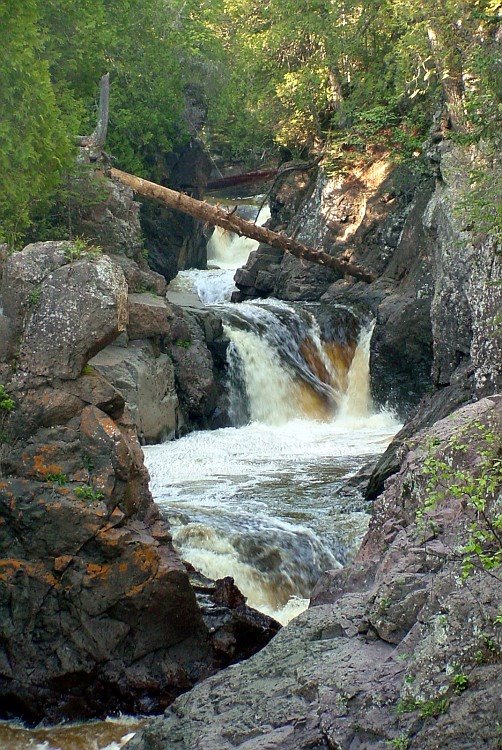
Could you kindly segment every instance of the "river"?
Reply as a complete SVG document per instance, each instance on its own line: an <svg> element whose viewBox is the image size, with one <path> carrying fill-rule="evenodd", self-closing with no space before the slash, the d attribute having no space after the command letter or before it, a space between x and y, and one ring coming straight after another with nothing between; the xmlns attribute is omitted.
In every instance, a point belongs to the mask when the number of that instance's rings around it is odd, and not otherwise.
<svg viewBox="0 0 502 750"><path fill-rule="evenodd" d="M368 320L361 325L347 309L335 310L328 321L320 316L316 305L284 303L273 299L231 305L234 270L243 264L258 243L216 229L208 248L208 271L184 271L171 283L168 295L177 302L182 298L214 307L224 320L230 343L228 356L230 412L234 426L211 431L193 433L177 441L145 448L145 458L151 477L152 494L173 528L173 542L184 558L210 578L232 575L251 605L277 618L284 624L307 607L311 590L322 571L339 567L353 556L369 522L368 507L358 494L340 492L343 482L371 459L382 453L400 426L392 414L372 407L369 384L369 351L372 327ZM0 723L0 750L118 750L136 730L138 719L121 718L111 721L28 730L13 723ZM257 220L262 223L268 218L266 208Z"/></svg>

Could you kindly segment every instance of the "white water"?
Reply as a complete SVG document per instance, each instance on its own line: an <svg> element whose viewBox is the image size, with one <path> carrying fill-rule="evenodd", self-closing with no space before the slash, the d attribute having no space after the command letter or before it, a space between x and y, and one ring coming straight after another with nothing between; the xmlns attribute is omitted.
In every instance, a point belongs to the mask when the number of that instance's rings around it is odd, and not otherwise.
<svg viewBox="0 0 502 750"><path fill-rule="evenodd" d="M234 280L235 270L245 264L251 252L257 249L259 242L245 237L240 237L219 227L215 227L213 234L207 245L209 270L200 270L194 269L179 272L176 278L170 284L168 289L172 292L194 292L204 304L210 305L231 300L232 291L236 291ZM263 226L270 217L270 209L267 204L257 214L245 217L252 221L256 218L257 226Z"/></svg>
<svg viewBox="0 0 502 750"><path fill-rule="evenodd" d="M323 348L319 328L309 314L298 315L298 309L274 300L219 308L220 312L237 310L248 326L226 325L234 346L234 369L244 368L242 380L252 421L244 426L190 434L181 440L144 449L151 476L151 491L171 523L173 538L183 557L210 578L232 575L250 604L286 623L308 606L310 589L324 569L337 567L354 553L369 521L365 503L339 493L342 479L351 475L371 457L381 454L400 425L387 412L373 413L369 387L369 348L372 329L363 331L347 374L340 373ZM0 750L119 750L133 735L141 721L125 718L32 730L7 722L0 722ZM184 271L169 285L171 290L195 292L203 304L225 304L231 297L235 270L258 244L216 231L211 246L211 262L220 268L204 271ZM309 370L297 346L303 334L308 334L312 350L325 371L323 380ZM288 326L294 323L297 329L295 338Z"/></svg>
<svg viewBox="0 0 502 750"><path fill-rule="evenodd" d="M178 441L144 449L153 495L171 524L174 542L185 559L210 578L232 575L250 604L285 623L305 608L313 585L324 570L337 567L353 554L368 524L365 502L335 496L343 480L372 457L382 453L399 426L391 414L373 412L369 387L369 349L372 329L362 330L348 370L342 359L330 356L313 312L275 300L257 301L235 305L228 304L227 270L179 273L177 284L196 291L203 302L215 304L226 322L225 329L230 339L229 360L231 414L237 427L194 433ZM243 261L251 246L246 241L224 236L220 246L213 246L214 257L225 257L227 265Z"/></svg>
<svg viewBox="0 0 502 750"><path fill-rule="evenodd" d="M331 494L339 487L341 478L350 474L369 457L382 452L398 426L390 415L377 414L370 417L346 417L325 423L298 419L277 425L254 422L244 427L194 433L174 443L145 448L146 462L151 474L151 487L155 498L171 522L174 542L191 563L210 578L232 575L251 604L285 622L306 607L310 590L323 570L336 567L354 547L366 529L368 518L363 509L340 500L336 509Z"/></svg>

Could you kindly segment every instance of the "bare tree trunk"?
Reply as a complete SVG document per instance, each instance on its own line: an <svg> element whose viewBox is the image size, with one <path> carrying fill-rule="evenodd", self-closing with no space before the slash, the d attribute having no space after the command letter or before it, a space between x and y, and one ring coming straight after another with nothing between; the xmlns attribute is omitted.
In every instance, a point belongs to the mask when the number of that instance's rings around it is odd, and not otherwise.
<svg viewBox="0 0 502 750"><path fill-rule="evenodd" d="M461 132L467 129L467 120L464 105L464 86L462 64L460 53L455 46L455 39L451 39L448 45L443 44L439 34L431 24L427 30L428 38L435 66L440 80L447 109L451 128Z"/></svg>
<svg viewBox="0 0 502 750"><path fill-rule="evenodd" d="M76 140L81 147L86 147L92 149L101 150L105 145L107 133L109 116L109 99L110 87L109 72L101 78L100 85L100 97L97 126L90 136L79 136Z"/></svg>
<svg viewBox="0 0 502 750"><path fill-rule="evenodd" d="M224 188L251 183L261 182L269 180L277 174L279 168L274 168L275 169L262 170L233 175L223 176L217 179L209 181L206 186L206 189L211 190Z"/></svg>
<svg viewBox="0 0 502 750"><path fill-rule="evenodd" d="M188 214L201 221L224 228L240 236L246 236L257 241L276 247L301 259L325 266L367 282L372 282L376 278L373 273L353 263L333 257L326 252L312 249L292 239L242 219L233 212L228 212L217 206L213 206L205 202L194 199L189 196L113 168L110 171L110 176L131 188L135 192L146 197L157 200L172 209Z"/></svg>

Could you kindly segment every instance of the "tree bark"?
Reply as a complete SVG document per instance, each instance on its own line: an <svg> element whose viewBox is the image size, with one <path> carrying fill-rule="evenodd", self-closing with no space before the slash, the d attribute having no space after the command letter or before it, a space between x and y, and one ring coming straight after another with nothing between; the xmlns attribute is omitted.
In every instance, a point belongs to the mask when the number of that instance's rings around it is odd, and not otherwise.
<svg viewBox="0 0 502 750"><path fill-rule="evenodd" d="M440 33L431 23L427 30L429 44L434 62L441 85L449 117L451 129L461 132L465 132L467 128L467 119L464 104L464 85L461 55L456 43L453 33L447 43L442 42Z"/></svg>
<svg viewBox="0 0 502 750"><path fill-rule="evenodd" d="M100 85L100 99L97 124L95 129L90 136L78 136L77 141L79 146L93 149L102 149L105 145L107 133L109 117L109 97L110 89L109 72L101 78Z"/></svg>
<svg viewBox="0 0 502 750"><path fill-rule="evenodd" d="M234 213L228 212L217 206L213 206L205 202L194 199L189 196L113 168L109 171L111 177L128 186L135 192L146 197L159 201L170 208L188 214L197 219L213 225L219 226L240 236L246 236L257 241L276 247L290 253L298 258L328 267L367 282L375 280L375 274L353 263L333 257L326 252L312 249L286 236L256 225L241 218Z"/></svg>
<svg viewBox="0 0 502 750"><path fill-rule="evenodd" d="M277 174L278 168L273 169L262 170L227 176L212 180L207 183L206 188L210 190L223 188L269 180Z"/></svg>

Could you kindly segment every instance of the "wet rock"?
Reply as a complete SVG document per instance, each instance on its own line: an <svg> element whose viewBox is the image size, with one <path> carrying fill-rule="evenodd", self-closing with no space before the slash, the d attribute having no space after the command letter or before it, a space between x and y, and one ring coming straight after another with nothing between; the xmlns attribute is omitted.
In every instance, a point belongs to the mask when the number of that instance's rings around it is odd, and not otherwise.
<svg viewBox="0 0 502 750"><path fill-rule="evenodd" d="M169 350L175 366L176 384L181 406L188 422L200 427L208 426L218 407L218 403L222 395L222 385L215 368L214 361L206 341L205 327L211 328L210 335L216 333L213 326L220 328L222 322L214 316L202 315L202 325L198 311L174 307L176 316L172 324L172 335L173 343Z"/></svg>
<svg viewBox="0 0 502 750"><path fill-rule="evenodd" d="M235 585L233 578L229 577L213 581L204 577L189 564L185 563L190 576L190 582L195 591L204 621L208 629L210 642L220 666L224 667L250 657L266 645L281 629L281 625L272 618L246 605L246 599Z"/></svg>
<svg viewBox="0 0 502 750"><path fill-rule="evenodd" d="M96 260L82 260L58 268L44 279L37 302L29 316L21 342L19 369L34 375L74 379L80 374L85 364L91 356L116 338L125 328L127 321L127 288L123 273L104 255Z"/></svg>
<svg viewBox="0 0 502 750"><path fill-rule="evenodd" d="M278 249L272 248L266 245L260 245L256 251L251 252L247 261L243 268L237 270L234 279L240 293L234 293L234 295L240 295L240 301L247 298L262 297L268 297L273 293L284 252ZM235 301L239 301L236 296L232 298Z"/></svg>
<svg viewBox="0 0 502 750"><path fill-rule="evenodd" d="M464 542L476 509L465 505L446 482L443 496L433 508L424 528L420 513L430 478L424 463L432 448L439 463L454 457L455 468L481 478L486 447L484 430L500 435L501 399L493 397L465 407L415 438L397 474L378 500L371 524L358 556L352 564L321 579L316 590L315 606L288 624L264 649L247 661L209 679L179 699L160 717L147 724L131 742L131 749L207 750L244 749L306 750L316 747L376 749L407 744L411 747L471 750L474 735L478 747L495 748L498 734L492 716L497 714L500 686L500 634L494 622L502 589L499 578L475 569L466 581L460 576L461 562L455 552ZM468 449L455 450L460 435Z"/></svg>
<svg viewBox="0 0 502 750"><path fill-rule="evenodd" d="M340 277L340 273L316 264L305 261L301 261L289 254L284 254L279 273L277 277L274 289L274 296L287 301L296 301L300 300L311 301L319 300L330 284Z"/></svg>

